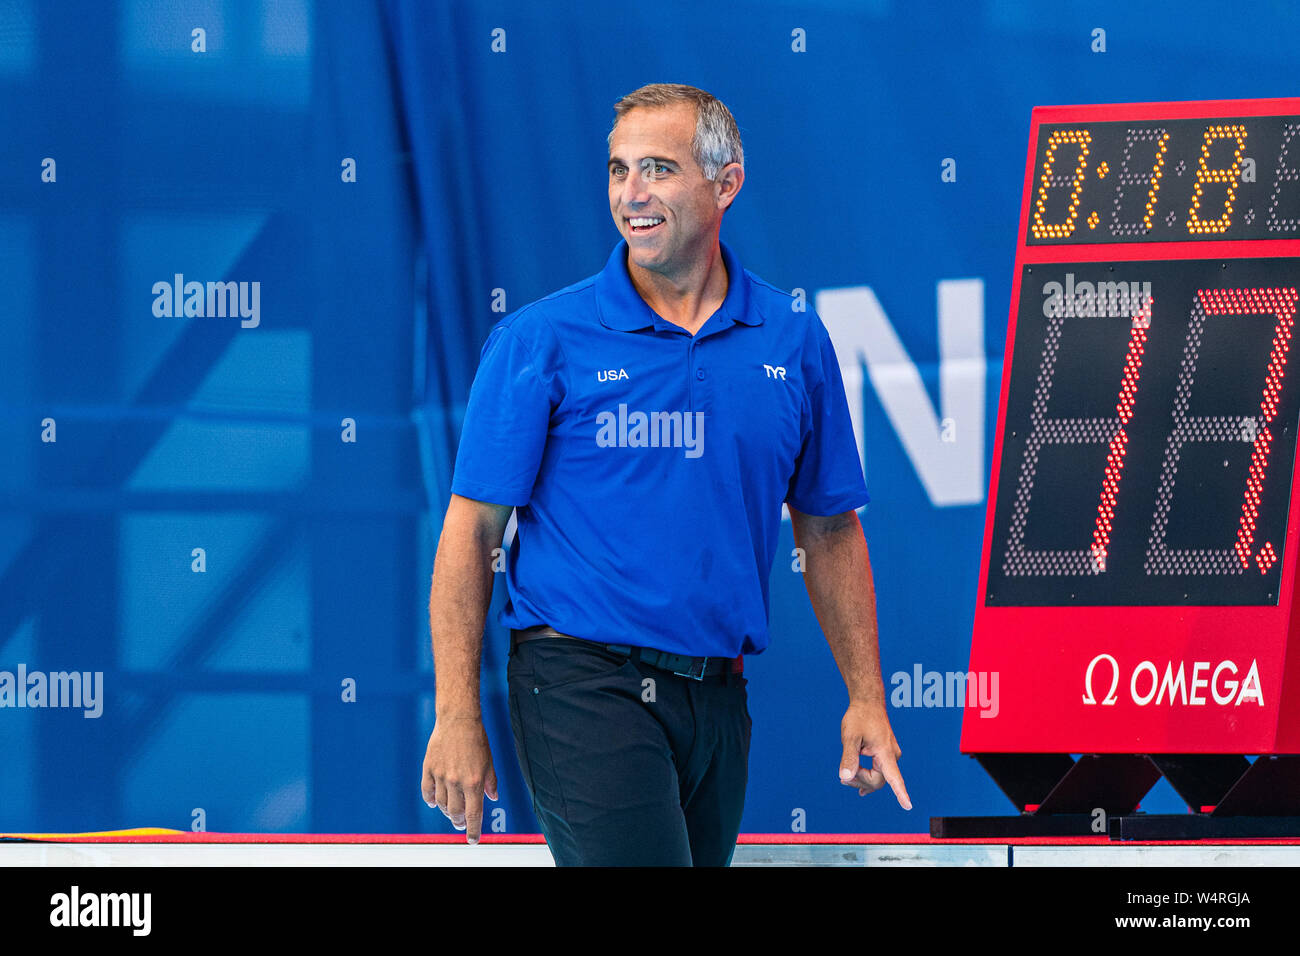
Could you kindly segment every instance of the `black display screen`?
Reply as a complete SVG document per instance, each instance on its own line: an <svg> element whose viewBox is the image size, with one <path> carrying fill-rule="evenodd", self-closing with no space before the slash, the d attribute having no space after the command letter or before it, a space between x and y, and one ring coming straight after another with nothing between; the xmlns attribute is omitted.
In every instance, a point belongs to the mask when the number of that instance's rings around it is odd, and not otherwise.
<svg viewBox="0 0 1300 956"><path fill-rule="evenodd" d="M1300 405L1300 386L1290 352L1300 285L1300 258L1231 259L1037 264L1023 267L1007 398L985 604L995 606L1130 605L1275 605L1278 601Z"/></svg>
<svg viewBox="0 0 1300 956"><path fill-rule="evenodd" d="M1041 125L1039 132L1026 235L1027 245L1300 238L1300 116L1253 117Z"/></svg>

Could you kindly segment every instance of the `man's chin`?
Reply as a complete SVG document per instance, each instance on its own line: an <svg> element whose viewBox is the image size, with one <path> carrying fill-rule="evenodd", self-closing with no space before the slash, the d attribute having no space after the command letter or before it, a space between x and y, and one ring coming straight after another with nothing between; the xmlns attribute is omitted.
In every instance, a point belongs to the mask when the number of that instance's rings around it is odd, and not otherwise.
<svg viewBox="0 0 1300 956"><path fill-rule="evenodd" d="M628 242L628 262L643 268L654 268L663 258L662 250L657 247L649 247L632 242Z"/></svg>

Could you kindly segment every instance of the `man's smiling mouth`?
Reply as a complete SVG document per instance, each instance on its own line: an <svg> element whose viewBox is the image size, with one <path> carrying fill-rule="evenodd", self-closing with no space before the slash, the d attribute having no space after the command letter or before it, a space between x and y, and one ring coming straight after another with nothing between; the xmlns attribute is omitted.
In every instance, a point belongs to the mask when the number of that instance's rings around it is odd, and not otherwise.
<svg viewBox="0 0 1300 956"><path fill-rule="evenodd" d="M653 231L663 224L665 220L661 217L628 217L627 220L630 230L635 235L640 235L649 233Z"/></svg>

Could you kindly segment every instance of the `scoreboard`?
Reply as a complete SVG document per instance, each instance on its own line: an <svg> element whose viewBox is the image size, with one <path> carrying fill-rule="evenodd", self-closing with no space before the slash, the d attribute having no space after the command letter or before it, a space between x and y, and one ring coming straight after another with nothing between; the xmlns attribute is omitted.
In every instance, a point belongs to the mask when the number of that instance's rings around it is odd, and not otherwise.
<svg viewBox="0 0 1300 956"><path fill-rule="evenodd" d="M1292 352L1300 290L1300 99L1037 108L1033 111L971 654L971 673L998 672L999 707L965 710L961 751L968 753L1300 753L1300 638L1292 610L1300 533L1295 468L1300 412L1300 348Z"/></svg>

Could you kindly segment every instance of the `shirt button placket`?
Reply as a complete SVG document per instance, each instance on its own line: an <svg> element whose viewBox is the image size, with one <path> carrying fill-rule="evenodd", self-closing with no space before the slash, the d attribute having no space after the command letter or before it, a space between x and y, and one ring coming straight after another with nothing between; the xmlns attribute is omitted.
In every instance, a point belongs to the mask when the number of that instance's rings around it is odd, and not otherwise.
<svg viewBox="0 0 1300 956"><path fill-rule="evenodd" d="M688 340L687 363L688 378L687 381L688 403L688 411L693 412L695 408L695 397L694 384L690 372L694 364L694 336Z"/></svg>
<svg viewBox="0 0 1300 956"><path fill-rule="evenodd" d="M688 390L691 397L690 411L708 414L711 403L706 385L700 385L697 392L697 383L707 383L707 372L705 366L697 364L695 350L698 340L693 336L688 352Z"/></svg>

